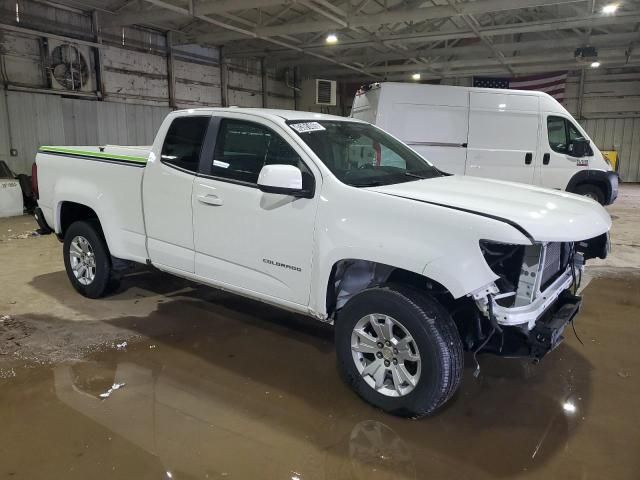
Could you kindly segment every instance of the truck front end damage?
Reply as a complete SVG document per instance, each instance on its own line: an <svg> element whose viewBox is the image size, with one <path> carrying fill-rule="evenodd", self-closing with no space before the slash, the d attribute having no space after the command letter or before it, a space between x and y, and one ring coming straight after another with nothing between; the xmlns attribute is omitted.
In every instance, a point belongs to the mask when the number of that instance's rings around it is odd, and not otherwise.
<svg viewBox="0 0 640 480"><path fill-rule="evenodd" d="M500 278L469 295L477 309L476 327L466 331L468 345L472 351L489 351L502 356L541 358L561 343L563 330L574 318L581 306L581 297L576 294L580 283L585 261L594 257L605 258L609 250L608 232L592 239L576 242L548 242L529 245L511 245L486 241L480 241L480 249L491 270Z"/></svg>

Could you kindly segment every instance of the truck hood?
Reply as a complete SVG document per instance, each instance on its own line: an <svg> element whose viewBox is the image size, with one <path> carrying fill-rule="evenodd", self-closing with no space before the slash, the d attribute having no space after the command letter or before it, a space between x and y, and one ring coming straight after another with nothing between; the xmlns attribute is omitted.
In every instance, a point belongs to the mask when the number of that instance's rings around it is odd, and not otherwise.
<svg viewBox="0 0 640 480"><path fill-rule="evenodd" d="M496 180L453 175L392 185L367 188L380 193L460 210L505 221L523 230L535 241L577 241L592 238L608 231L611 225L611 218L603 207L591 199L561 191L552 190L528 185Z"/></svg>

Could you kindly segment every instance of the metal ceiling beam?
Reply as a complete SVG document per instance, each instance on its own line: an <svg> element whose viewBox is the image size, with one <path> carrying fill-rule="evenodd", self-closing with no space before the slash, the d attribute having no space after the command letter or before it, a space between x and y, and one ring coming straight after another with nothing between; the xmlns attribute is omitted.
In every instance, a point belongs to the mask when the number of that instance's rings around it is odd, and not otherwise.
<svg viewBox="0 0 640 480"><path fill-rule="evenodd" d="M526 8L562 4L575 3L583 0L477 0L477 1L460 4L457 9L449 5L443 6L432 6L389 11L375 14L359 14L346 17L347 27L351 28L382 25L394 23L411 22L415 23L433 19L453 17L519 9ZM286 22L281 25L266 27L256 28L255 33L261 37L271 37L289 34L311 33L335 29L344 26L332 21L318 21L313 20L300 22ZM211 33L200 36L196 41L215 43L226 43L230 41L243 39L241 36L229 34L223 35Z"/></svg>
<svg viewBox="0 0 640 480"><path fill-rule="evenodd" d="M584 35L576 36L560 39L547 39L516 42L495 43L494 46L500 50L509 53L514 51L525 52L556 48L574 48L586 44L596 47L627 46L631 42L640 41L640 32L627 32L629 33L603 34L588 37ZM365 53L345 55L340 55L341 61L346 62L361 61L370 57L378 62L398 60L403 60L409 57L429 57L436 56L447 57L451 56L478 55L486 52L486 47L479 45L466 45L462 46L417 49L408 50L404 52L395 52L381 53L377 52L370 54ZM282 65L315 66L324 64L319 61L303 61L299 55L273 60Z"/></svg>
<svg viewBox="0 0 640 480"><path fill-rule="evenodd" d="M345 17L349 14L346 11L330 2L327 0L313 0L315 1L315 3L319 4L332 11L337 15L344 17Z"/></svg>
<svg viewBox="0 0 640 480"><path fill-rule="evenodd" d="M577 28L595 27L607 25L616 25L640 23L640 13L621 14L614 16L603 16L597 15L582 17L573 17L524 23L518 23L478 28L481 33L486 36L496 36L559 30ZM465 29L448 32L406 34L376 37L375 39L367 39L347 41L341 41L338 45L328 46L324 43L307 44L302 47L306 50L315 50L338 51L345 48L352 48L365 47L380 43L391 44L398 42L405 43L420 43L469 38L475 38L475 33L470 30ZM239 57L249 56L276 55L287 50L271 50L259 49L243 50L238 49L234 51L230 49L230 54Z"/></svg>
<svg viewBox="0 0 640 480"><path fill-rule="evenodd" d="M468 77L476 75L483 75L481 76L494 75L499 76L504 74L504 69L500 66L496 68L484 67L445 71L441 73L432 75L426 74L422 74L422 80L433 80L447 78L451 78ZM513 67L517 75L560 71L566 70L567 66L564 60L559 62L547 62L540 64L517 66ZM640 61L627 63L621 59L616 59L616 61L608 62L606 68L634 68L640 66ZM407 81L409 78L406 73L397 73L385 77L385 81ZM360 82L366 81L360 77L347 74L335 78L338 78L343 81Z"/></svg>
<svg viewBox="0 0 640 480"><path fill-rule="evenodd" d="M543 64L547 62L564 62L564 69L581 68L575 61L573 52L558 52L552 50L545 53L512 57L505 57L504 62L509 65L538 64ZM431 70L479 67L496 67L502 64L495 58L469 58L428 63L427 67ZM387 73L412 72L418 72L422 71L419 65L398 65L374 67L366 69L367 72L373 75L383 76ZM618 48L605 48L600 51L603 63L607 61L617 61L625 58L625 50L623 46ZM328 71L324 68L324 73L331 74L340 74L340 71Z"/></svg>
<svg viewBox="0 0 640 480"><path fill-rule="evenodd" d="M299 52L328 62L368 76L375 77L369 74L364 70L355 66L312 52L305 52L299 47L279 40L268 38L263 38L252 31L217 20L197 12L194 12L192 8L187 8L179 7L161 0L144 0L144 1L182 16L192 16L208 23L240 33L245 36L253 38L258 38L285 48ZM239 2L243 0L233 0Z"/></svg>
<svg viewBox="0 0 640 480"><path fill-rule="evenodd" d="M342 18L331 12L330 12L316 4L311 0L298 0L298 3L321 15L344 28L348 27L346 19Z"/></svg>
<svg viewBox="0 0 640 480"><path fill-rule="evenodd" d="M215 0L217 1L199 2L194 2L193 9L194 16L236 11L257 8L266 8L279 5L296 3L296 0ZM174 20L176 16L170 12L179 13L171 8L163 7L163 10L149 12L139 11L123 11L121 14L110 17L103 22L108 26L123 26L144 23L155 23ZM178 10L183 7L175 6ZM146 0L143 0L148 3L153 3Z"/></svg>
<svg viewBox="0 0 640 480"><path fill-rule="evenodd" d="M513 74L514 72L510 66L505 60L504 54L497 48L493 44L489 37L485 35L481 32L476 24L477 22L473 15L466 15L462 14L461 18L464 22L477 36L493 54L496 59L504 66L506 70ZM448 0L449 4L458 11L460 11L460 5L453 0Z"/></svg>

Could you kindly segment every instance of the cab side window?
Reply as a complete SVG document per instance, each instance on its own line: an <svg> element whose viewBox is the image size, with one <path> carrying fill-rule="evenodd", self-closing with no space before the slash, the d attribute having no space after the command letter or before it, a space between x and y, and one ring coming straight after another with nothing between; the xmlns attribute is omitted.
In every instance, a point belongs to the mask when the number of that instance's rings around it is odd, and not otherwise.
<svg viewBox="0 0 640 480"><path fill-rule="evenodd" d="M583 140L584 136L579 131L572 122L562 117L550 116L547 119L547 124L549 143L550 147L556 152L565 154L572 155L572 142L578 140ZM593 153L589 146L587 150L591 156Z"/></svg>
<svg viewBox="0 0 640 480"><path fill-rule="evenodd" d="M566 127L566 123L564 118L560 117L549 116L547 119L547 125L549 144L552 149L553 150L559 153L568 153L568 147Z"/></svg>
<svg viewBox="0 0 640 480"><path fill-rule="evenodd" d="M274 164L286 164L296 166L302 171L303 183L303 189L308 181L312 179L311 173L300 157L285 139L268 128L252 122L224 119L221 124L211 167L211 174L214 176L253 184L257 184L258 176L263 166Z"/></svg>
<svg viewBox="0 0 640 480"><path fill-rule="evenodd" d="M187 171L196 173L198 170L201 149L210 119L210 117L202 116L186 116L175 118L169 128L162 148L161 157L161 162Z"/></svg>

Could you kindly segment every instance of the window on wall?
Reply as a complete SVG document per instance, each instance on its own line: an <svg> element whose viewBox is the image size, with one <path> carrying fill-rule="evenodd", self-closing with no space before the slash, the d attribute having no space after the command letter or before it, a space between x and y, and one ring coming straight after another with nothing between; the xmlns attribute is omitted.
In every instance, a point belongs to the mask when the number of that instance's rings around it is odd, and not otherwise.
<svg viewBox="0 0 640 480"><path fill-rule="evenodd" d="M210 117L200 116L187 116L174 119L168 130L162 149L161 156L162 162L191 172L197 172L198 170L201 149L210 119Z"/></svg>
<svg viewBox="0 0 640 480"><path fill-rule="evenodd" d="M547 125L549 144L552 149L556 152L571 155L571 143L572 141L584 139L582 134L571 121L562 117L552 116L547 117Z"/></svg>
<svg viewBox="0 0 640 480"><path fill-rule="evenodd" d="M211 172L213 176L256 184L260 171L264 165L279 164L284 164L296 166L302 171L303 183L303 188L307 188L312 178L311 173L300 157L285 139L268 128L256 123L226 119L222 121L215 149Z"/></svg>

